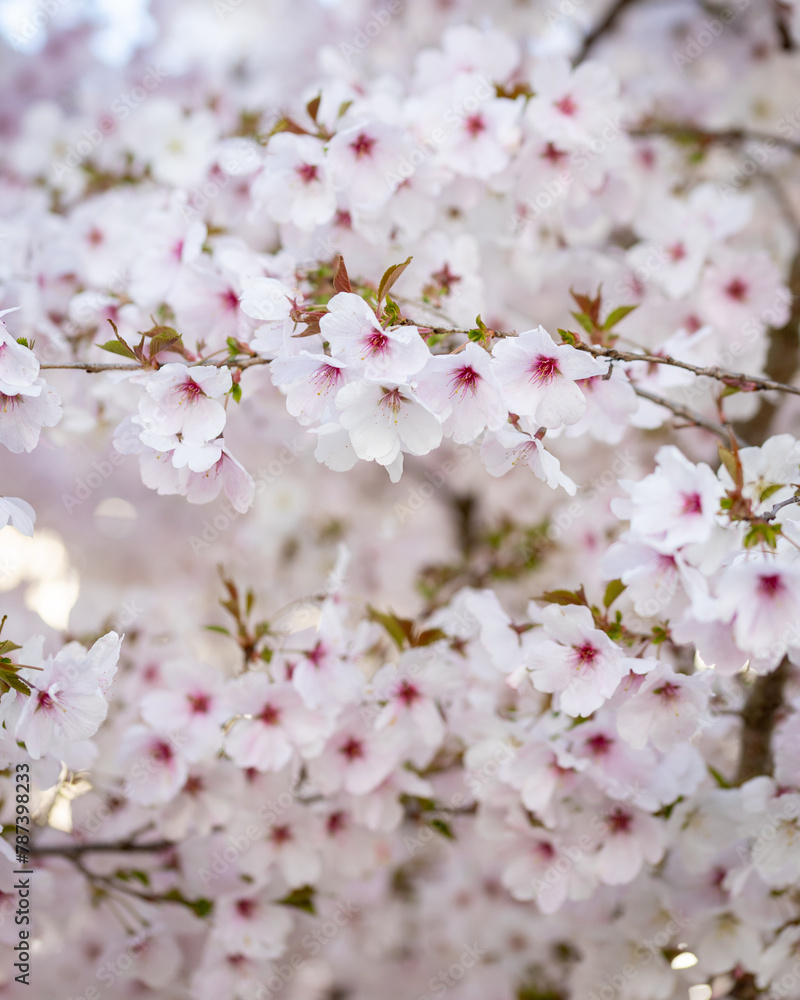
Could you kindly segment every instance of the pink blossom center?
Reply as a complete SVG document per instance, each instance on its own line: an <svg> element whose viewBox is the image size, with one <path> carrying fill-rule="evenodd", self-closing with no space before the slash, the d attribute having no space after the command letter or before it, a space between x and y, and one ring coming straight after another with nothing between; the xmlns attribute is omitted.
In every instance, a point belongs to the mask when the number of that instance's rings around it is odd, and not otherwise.
<svg viewBox="0 0 800 1000"><path fill-rule="evenodd" d="M365 157L371 157L373 148L377 141L362 132L350 146L354 152L357 159L361 159Z"/></svg>
<svg viewBox="0 0 800 1000"><path fill-rule="evenodd" d="M421 699L421 694L415 685L404 679L399 686L396 693L396 697L407 706L409 706Z"/></svg>
<svg viewBox="0 0 800 1000"><path fill-rule="evenodd" d="M319 667L326 655L326 650L322 643L318 642L314 647L314 648L306 653L307 658L315 667Z"/></svg>
<svg viewBox="0 0 800 1000"><path fill-rule="evenodd" d="M702 325L701 319L691 313L685 320L683 324L684 327L688 333L693 333L700 329Z"/></svg>
<svg viewBox="0 0 800 1000"><path fill-rule="evenodd" d="M0 392L0 405L4 413L8 410L13 410L22 403L22 396L18 394L10 396Z"/></svg>
<svg viewBox="0 0 800 1000"><path fill-rule="evenodd" d="M467 132L474 138L487 129L483 117L479 114L475 114L466 119L465 127Z"/></svg>
<svg viewBox="0 0 800 1000"><path fill-rule="evenodd" d="M187 695L193 714L205 714L209 711L211 702L210 697L206 694L202 694Z"/></svg>
<svg viewBox="0 0 800 1000"><path fill-rule="evenodd" d="M549 861L556 856L556 850L550 842L544 841L536 843L534 850L542 860Z"/></svg>
<svg viewBox="0 0 800 1000"><path fill-rule="evenodd" d="M537 385L548 385L561 373L558 366L558 359L550 356L539 355L533 362L530 368L531 377L530 381Z"/></svg>
<svg viewBox="0 0 800 1000"><path fill-rule="evenodd" d="M588 666L589 667L593 666L599 652L590 642L586 641L582 645L573 647L575 654L578 667Z"/></svg>
<svg viewBox="0 0 800 1000"><path fill-rule="evenodd" d="M613 745L614 741L602 733L598 733L587 740L586 745L592 755L596 757L607 755Z"/></svg>
<svg viewBox="0 0 800 1000"><path fill-rule="evenodd" d="M572 116L576 114L577 110L577 106L571 95L567 95L555 103L555 107L563 114L567 116Z"/></svg>
<svg viewBox="0 0 800 1000"><path fill-rule="evenodd" d="M159 741L153 745L150 756L158 762L167 763L173 759L173 751L169 744L163 741Z"/></svg>
<svg viewBox="0 0 800 1000"><path fill-rule="evenodd" d="M742 302L747 298L748 286L746 282L739 278L735 278L726 286L724 290L727 295L735 301Z"/></svg>
<svg viewBox="0 0 800 1000"><path fill-rule="evenodd" d="M187 795L196 796L204 789L203 779L197 775L191 775L186 782L183 790Z"/></svg>
<svg viewBox="0 0 800 1000"><path fill-rule="evenodd" d="M49 694L45 691L40 691L37 696L37 711L40 709L47 711L52 708L54 704Z"/></svg>
<svg viewBox="0 0 800 1000"><path fill-rule="evenodd" d="M251 899L240 899L235 904L238 914L245 919L251 919L257 910L257 904L255 900Z"/></svg>
<svg viewBox="0 0 800 1000"><path fill-rule="evenodd" d="M362 742L351 736L343 745L340 749L340 753L347 759L351 761L364 758L364 751Z"/></svg>
<svg viewBox="0 0 800 1000"><path fill-rule="evenodd" d="M381 331L375 330L364 337L364 343L369 354L374 355L382 354L386 352L389 344L389 338Z"/></svg>
<svg viewBox="0 0 800 1000"><path fill-rule="evenodd" d="M781 577L777 574L771 574L769 575L763 575L759 577L758 590L761 595L768 598L773 599L783 590L783 583Z"/></svg>
<svg viewBox="0 0 800 1000"><path fill-rule="evenodd" d="M224 309L231 312L238 309L239 302L238 297L235 291L231 289L226 289L220 296L222 303Z"/></svg>
<svg viewBox="0 0 800 1000"><path fill-rule="evenodd" d="M304 163L296 168L297 173L305 184L309 184L318 179L319 175L317 165Z"/></svg>
<svg viewBox="0 0 800 1000"><path fill-rule="evenodd" d="M339 228L350 229L352 228L352 220L350 211L338 209L334 218L334 226Z"/></svg>
<svg viewBox="0 0 800 1000"><path fill-rule="evenodd" d="M342 369L332 365L323 364L311 375L311 380L315 385L319 387L319 393L330 392L338 387L343 378Z"/></svg>
<svg viewBox="0 0 800 1000"><path fill-rule="evenodd" d="M268 702L263 708L258 718L264 725L269 726L277 725L280 719L281 714L280 709Z"/></svg>
<svg viewBox="0 0 800 1000"><path fill-rule="evenodd" d="M329 834L334 835L342 830L346 827L346 816L340 810L329 815L326 822L326 829Z"/></svg>
<svg viewBox="0 0 800 1000"><path fill-rule="evenodd" d="M667 682L652 692L666 701L670 701L671 702L679 700L681 690L679 686L672 682Z"/></svg>
<svg viewBox="0 0 800 1000"><path fill-rule="evenodd" d="M667 254L672 261L677 263L684 259L688 255L684 244L682 241L678 241L671 246L667 248Z"/></svg>
<svg viewBox="0 0 800 1000"><path fill-rule="evenodd" d="M610 829L612 833L629 833L632 823L632 815L618 808L611 812L607 818Z"/></svg>
<svg viewBox="0 0 800 1000"><path fill-rule="evenodd" d="M400 409L404 398L398 389L384 389L384 394L379 404L389 409L390 408L396 412Z"/></svg>
<svg viewBox="0 0 800 1000"><path fill-rule="evenodd" d="M541 158L546 160L554 165L558 165L566 158L567 154L566 152L557 148L552 142L548 142L544 150L541 155Z"/></svg>
<svg viewBox="0 0 800 1000"><path fill-rule="evenodd" d="M682 512L685 514L702 514L702 499L700 494L696 493L684 494L682 495L683 503Z"/></svg>
<svg viewBox="0 0 800 1000"><path fill-rule="evenodd" d="M201 387L190 378L178 387L179 394L187 401L191 403L195 402L198 398L205 395Z"/></svg>
<svg viewBox="0 0 800 1000"><path fill-rule="evenodd" d="M271 839L275 844L280 845L293 840L291 828L285 824L272 829Z"/></svg>
<svg viewBox="0 0 800 1000"><path fill-rule="evenodd" d="M465 365L453 372L450 383L453 387L451 391L451 396L462 391L468 391L475 395L481 376L470 366Z"/></svg>

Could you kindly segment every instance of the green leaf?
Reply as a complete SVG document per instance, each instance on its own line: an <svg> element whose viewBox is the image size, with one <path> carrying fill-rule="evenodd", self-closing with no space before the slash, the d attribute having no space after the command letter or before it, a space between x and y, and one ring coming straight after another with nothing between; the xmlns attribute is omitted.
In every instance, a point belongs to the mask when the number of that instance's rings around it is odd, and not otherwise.
<svg viewBox="0 0 800 1000"><path fill-rule="evenodd" d="M608 609L626 588L620 579L616 579L609 582L606 589L603 602L606 609Z"/></svg>
<svg viewBox="0 0 800 1000"><path fill-rule="evenodd" d="M233 383L229 392L231 396L237 404L240 403L242 396L242 391L240 383Z"/></svg>
<svg viewBox="0 0 800 1000"><path fill-rule="evenodd" d="M199 917L204 917L211 913L213 906L213 901L203 898L195 900L190 900L184 897L178 889L174 889L164 894L163 898L165 901L174 902L183 905L192 910Z"/></svg>
<svg viewBox="0 0 800 1000"><path fill-rule="evenodd" d="M27 684L22 679L17 676L15 671L3 668L0 668L0 683L4 684L8 687L13 689L25 695L30 696L31 690Z"/></svg>
<svg viewBox="0 0 800 1000"><path fill-rule="evenodd" d="M728 789L732 787L731 783L725 779L723 775L713 767L711 765L707 765L710 774L721 788Z"/></svg>
<svg viewBox="0 0 800 1000"><path fill-rule="evenodd" d="M430 826L446 839L455 840L456 838L449 824L440 819L434 819L430 821Z"/></svg>
<svg viewBox="0 0 800 1000"><path fill-rule="evenodd" d="M782 488L783 484L771 484L759 492L759 502L764 502L772 496Z"/></svg>
<svg viewBox="0 0 800 1000"><path fill-rule="evenodd" d="M763 522L756 522L746 534L743 540L744 548L751 548L762 542L770 548L775 549L777 545L777 539L781 534L781 530L780 525L773 525Z"/></svg>
<svg viewBox="0 0 800 1000"><path fill-rule="evenodd" d="M217 625L208 625L204 626L206 630L230 636L230 631L223 626Z"/></svg>
<svg viewBox="0 0 800 1000"><path fill-rule="evenodd" d="M0 655L6 654L13 651L21 648L20 644L17 644L10 640L2 640L0 643Z"/></svg>
<svg viewBox="0 0 800 1000"><path fill-rule="evenodd" d="M166 326L159 326L148 332L151 337L149 348L150 359L156 356L159 352L170 349L177 344L182 352L183 346L181 337L174 328Z"/></svg>
<svg viewBox="0 0 800 1000"><path fill-rule="evenodd" d="M470 341L486 345L490 338L489 329L482 320L482 318L479 314L476 318L476 327L467 331L467 335Z"/></svg>
<svg viewBox="0 0 800 1000"><path fill-rule="evenodd" d="M588 605L582 587L579 591L574 592L563 589L557 589L552 591L544 592L537 600L553 604L564 606L575 605L584 606Z"/></svg>
<svg viewBox="0 0 800 1000"><path fill-rule="evenodd" d="M403 263L390 266L384 273L380 281L378 289L378 306L382 302L387 293L409 265L413 258L410 255Z"/></svg>
<svg viewBox="0 0 800 1000"><path fill-rule="evenodd" d="M583 328L586 332L590 334L594 333L595 329L594 325L590 317L585 313L572 312L571 314Z"/></svg>
<svg viewBox="0 0 800 1000"><path fill-rule="evenodd" d="M609 331L619 322L637 308L637 305L622 305L611 311L606 319L602 327L603 331Z"/></svg>
<svg viewBox="0 0 800 1000"><path fill-rule="evenodd" d="M306 885L298 888L292 891L282 898L275 901L280 905L291 906L314 915L317 913L314 903L315 889L311 886Z"/></svg>
<svg viewBox="0 0 800 1000"><path fill-rule="evenodd" d="M402 650L406 642L407 637L398 618L393 614L385 614L367 605L369 619L382 625L396 644Z"/></svg>
<svg viewBox="0 0 800 1000"><path fill-rule="evenodd" d="M575 346L581 342L579 336L572 332L559 328L557 332L558 332L562 339L562 342Z"/></svg>
<svg viewBox="0 0 800 1000"><path fill-rule="evenodd" d="M311 119L316 123L321 100L321 93L307 103L306 109Z"/></svg>
<svg viewBox="0 0 800 1000"><path fill-rule="evenodd" d="M137 360L136 356L132 349L120 337L116 340L111 340L99 345L102 350L134 360Z"/></svg>

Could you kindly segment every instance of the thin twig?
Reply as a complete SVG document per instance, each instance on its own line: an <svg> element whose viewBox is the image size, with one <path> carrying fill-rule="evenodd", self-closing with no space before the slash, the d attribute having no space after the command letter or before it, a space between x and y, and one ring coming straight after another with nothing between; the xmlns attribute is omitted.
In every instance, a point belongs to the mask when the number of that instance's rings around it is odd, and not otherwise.
<svg viewBox="0 0 800 1000"><path fill-rule="evenodd" d="M92 373L97 373L107 371L143 371L158 370L140 364L124 363L61 362L56 363L40 364L40 369L71 370L81 370ZM203 366L229 367L242 369L254 366L269 364L269 360L259 357L253 357L245 359L237 359L229 358L221 360L203 359L188 363L188 367Z"/></svg>
<svg viewBox="0 0 800 1000"><path fill-rule="evenodd" d="M760 520L769 521L775 518L779 510L788 505L800 503L800 496L794 496L776 504L768 513L760 516Z"/></svg>
<svg viewBox="0 0 800 1000"><path fill-rule="evenodd" d="M723 425L715 422L678 403L672 401L666 398L652 393L632 383L632 387L637 395L670 410L677 416L687 421L689 425L706 429L721 438L726 444L730 444L730 430ZM737 437L737 443L744 446L744 443Z"/></svg>
<svg viewBox="0 0 800 1000"><path fill-rule="evenodd" d="M762 377L727 371L716 366L699 367L667 355L658 355L619 351L617 349L582 343L577 343L575 347L601 357L606 357L612 360L630 362L642 362L650 364L663 364L687 370L698 376L705 376L722 382L728 385L738 385L751 391L782 391L800 396L800 387L790 385Z"/></svg>
<svg viewBox="0 0 800 1000"><path fill-rule="evenodd" d="M633 137L663 137L682 141L693 140L706 145L714 144L735 145L750 141L757 142L771 142L795 153L800 153L800 143L781 136L750 129L738 128L718 130L708 129L688 123L654 123L628 129L628 134Z"/></svg>
<svg viewBox="0 0 800 1000"><path fill-rule="evenodd" d="M591 31L586 35L580 48L573 60L573 65L577 66L586 59L599 40L610 32L615 26L617 21L627 7L632 5L635 0L615 0L605 15Z"/></svg>
<svg viewBox="0 0 800 1000"><path fill-rule="evenodd" d="M107 842L78 844L35 846L31 849L31 855L51 855L75 858L87 853L130 853L159 852L170 849L174 849L175 843L168 841L158 841L150 843L136 844L125 842Z"/></svg>

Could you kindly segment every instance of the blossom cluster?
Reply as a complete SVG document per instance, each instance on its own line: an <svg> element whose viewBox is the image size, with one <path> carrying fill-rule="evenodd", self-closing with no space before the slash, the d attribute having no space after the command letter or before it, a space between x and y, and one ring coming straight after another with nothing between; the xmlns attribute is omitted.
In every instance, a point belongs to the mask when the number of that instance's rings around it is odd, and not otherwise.
<svg viewBox="0 0 800 1000"><path fill-rule="evenodd" d="M30 773L31 965L36 995L91 999L442 998L457 1000L708 1000L794 997L800 978L800 446L797 430L798 121L799 4L730 4L714 18L704 4L423 1L143 2L116 34L111 7L74 1L13 29L0 71L9 101L0 124L0 952L0 995L15 991L14 768Z"/></svg>

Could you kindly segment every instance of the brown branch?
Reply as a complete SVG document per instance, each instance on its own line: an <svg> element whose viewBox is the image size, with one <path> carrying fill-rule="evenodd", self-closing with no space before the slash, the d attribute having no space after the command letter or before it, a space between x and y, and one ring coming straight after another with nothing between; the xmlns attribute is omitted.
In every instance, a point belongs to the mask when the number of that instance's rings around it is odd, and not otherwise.
<svg viewBox="0 0 800 1000"><path fill-rule="evenodd" d="M800 143L784 137L751 129L735 128L720 130L708 129L688 123L653 123L627 129L630 137L661 137L673 139L680 142L694 141L702 145L720 144L725 145L738 145L747 142L771 142L794 153L800 153Z"/></svg>
<svg viewBox="0 0 800 1000"><path fill-rule="evenodd" d="M123 363L62 362L40 364L40 369L71 370L80 370L92 373L97 373L107 371L147 371L152 369L139 364ZM269 360L258 357L253 357L245 359L234 359L228 358L221 360L206 359L187 363L189 367L198 366L206 366L227 367L244 369L252 366L269 364ZM157 370L154 366L153 370Z"/></svg>
<svg viewBox="0 0 800 1000"><path fill-rule="evenodd" d="M157 841L152 843L137 844L126 842L110 842L41 846L33 846L30 852L33 855L46 856L61 856L74 859L88 853L130 853L159 852L172 849L176 846L172 841Z"/></svg>
<svg viewBox="0 0 800 1000"><path fill-rule="evenodd" d="M625 352L612 348L578 342L575 347L601 357L605 357L612 360L630 362L642 362L650 364L663 364L687 370L698 376L705 376L722 382L728 385L737 385L750 391L782 391L800 396L800 387L778 382L768 378L727 371L716 366L699 367L666 355L656 355L644 353Z"/></svg>
<svg viewBox="0 0 800 1000"><path fill-rule="evenodd" d="M573 60L573 65L577 66L587 58L597 43L615 27L618 20L627 8L632 5L635 0L615 0L605 15L589 33L585 36L580 49Z"/></svg>
<svg viewBox="0 0 800 1000"><path fill-rule="evenodd" d="M709 419L681 404L672 401L666 398L652 393L632 383L632 387L637 395L670 410L677 416L687 421L688 425L706 429L721 438L726 445L730 445L730 436L733 432L724 426ZM737 443L741 446L747 445L737 437Z"/></svg>
<svg viewBox="0 0 800 1000"><path fill-rule="evenodd" d="M757 678L742 710L743 727L741 737L740 756L734 785L738 786L757 776L772 774L773 765L771 739L783 701L783 692L790 674L789 658L784 657L777 669L770 673Z"/></svg>

